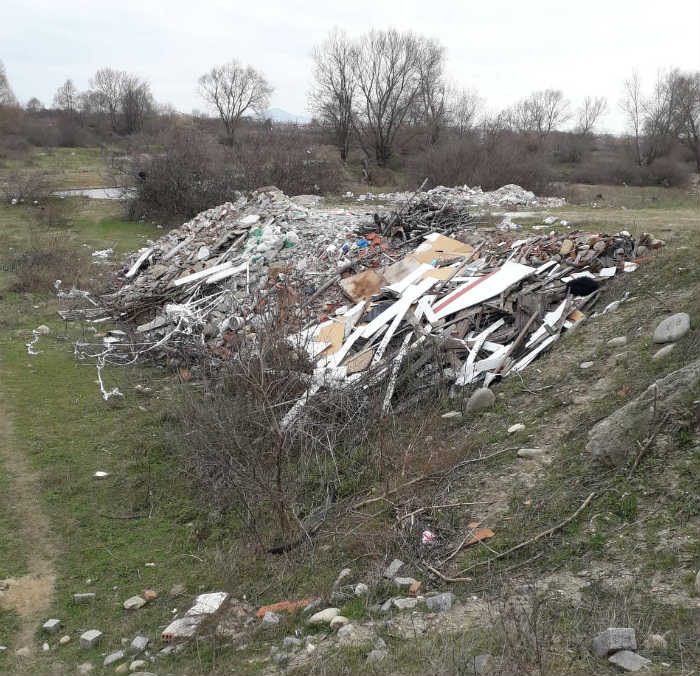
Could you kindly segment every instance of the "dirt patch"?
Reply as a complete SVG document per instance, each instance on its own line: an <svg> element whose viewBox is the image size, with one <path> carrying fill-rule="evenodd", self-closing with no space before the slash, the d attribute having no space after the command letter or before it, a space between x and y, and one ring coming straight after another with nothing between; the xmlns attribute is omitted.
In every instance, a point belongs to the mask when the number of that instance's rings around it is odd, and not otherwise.
<svg viewBox="0 0 700 676"><path fill-rule="evenodd" d="M19 538L25 545L28 573L20 577L7 579L8 590L0 593L0 605L18 612L20 625L16 640L15 647L31 646L36 628L49 606L54 588L55 574L53 569L56 547L49 521L40 504L40 487L38 478L31 468L24 454L13 442L11 426L7 411L0 399L0 464L9 479L7 498L21 516L19 523Z"/></svg>

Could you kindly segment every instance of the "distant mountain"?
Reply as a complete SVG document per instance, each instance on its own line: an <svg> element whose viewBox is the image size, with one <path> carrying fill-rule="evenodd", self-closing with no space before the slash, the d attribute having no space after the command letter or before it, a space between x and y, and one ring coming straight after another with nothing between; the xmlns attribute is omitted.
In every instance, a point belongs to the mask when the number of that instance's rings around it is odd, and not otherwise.
<svg viewBox="0 0 700 676"><path fill-rule="evenodd" d="M306 124L312 121L310 117L303 115L296 115L279 108L270 108L263 113L262 117L271 119L276 122Z"/></svg>

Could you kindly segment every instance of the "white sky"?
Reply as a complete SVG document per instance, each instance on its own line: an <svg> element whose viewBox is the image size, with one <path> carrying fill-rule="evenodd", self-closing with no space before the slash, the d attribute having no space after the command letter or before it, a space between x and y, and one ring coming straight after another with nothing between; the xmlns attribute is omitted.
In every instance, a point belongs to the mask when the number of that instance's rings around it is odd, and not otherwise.
<svg viewBox="0 0 700 676"><path fill-rule="evenodd" d="M275 88L270 106L305 115L311 68L310 51L335 25L356 36L373 27L407 29L439 39L447 49L447 72L454 84L476 88L491 109L501 108L537 89L560 88L575 105L587 94L608 97L609 109L600 131L620 131L624 125L617 106L623 81L635 68L648 88L661 68L700 69L700 2L696 0L588 0L573 3L560 0L445 0L438 2L403 0L352 0L341 3L330 0L91 0L0 0L0 53L16 96L24 103L34 95L48 106L57 87L69 76L79 89L87 88L91 73L106 65L133 72L149 80L156 99L185 112L204 108L196 89L197 78L213 65L235 58L262 71Z"/></svg>

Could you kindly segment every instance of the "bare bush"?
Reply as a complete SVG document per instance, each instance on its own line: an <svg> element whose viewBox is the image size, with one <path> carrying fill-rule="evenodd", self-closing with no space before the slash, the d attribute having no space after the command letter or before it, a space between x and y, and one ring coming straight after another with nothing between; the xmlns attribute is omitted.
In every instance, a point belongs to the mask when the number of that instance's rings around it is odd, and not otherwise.
<svg viewBox="0 0 700 676"><path fill-rule="evenodd" d="M31 203L37 201L43 201L47 199L52 190L48 174L42 170L20 170L19 169L10 173L0 185L0 199L9 204Z"/></svg>
<svg viewBox="0 0 700 676"><path fill-rule="evenodd" d="M4 64L0 60L0 106L12 107L16 107L18 104L17 100L10 86L7 76Z"/></svg>

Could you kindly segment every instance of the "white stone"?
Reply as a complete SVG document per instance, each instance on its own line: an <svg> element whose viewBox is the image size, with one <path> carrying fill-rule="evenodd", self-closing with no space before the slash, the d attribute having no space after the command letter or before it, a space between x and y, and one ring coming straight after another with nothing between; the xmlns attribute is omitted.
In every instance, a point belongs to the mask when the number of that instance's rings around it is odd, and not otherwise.
<svg viewBox="0 0 700 676"><path fill-rule="evenodd" d="M40 335L49 335L50 333L50 329L48 326L44 325L40 325L34 330Z"/></svg>
<svg viewBox="0 0 700 676"><path fill-rule="evenodd" d="M608 661L628 671L638 671L647 665L651 664L651 660L643 657L634 652L627 650L622 650L610 656Z"/></svg>
<svg viewBox="0 0 700 676"><path fill-rule="evenodd" d="M593 366L595 362L591 361L586 361L581 363L580 364L580 368L585 370Z"/></svg>
<svg viewBox="0 0 700 676"><path fill-rule="evenodd" d="M627 343L627 338L623 336L619 336L621 337L616 337L611 339L607 341L607 345L611 347L624 347Z"/></svg>
<svg viewBox="0 0 700 676"><path fill-rule="evenodd" d="M123 603L123 607L128 610L132 610L139 609L146 604L146 600L140 596L136 595L129 598Z"/></svg>
<svg viewBox="0 0 700 676"><path fill-rule="evenodd" d="M45 631L52 634L57 632L61 624L61 621L57 619L49 619L41 626Z"/></svg>
<svg viewBox="0 0 700 676"><path fill-rule="evenodd" d="M396 586L400 588L407 588L409 587L417 582L414 578L408 577L396 577L393 581Z"/></svg>
<svg viewBox="0 0 700 676"><path fill-rule="evenodd" d="M123 649L118 651L108 654L105 658L103 663L105 667L110 665L123 659L126 655Z"/></svg>
<svg viewBox="0 0 700 676"><path fill-rule="evenodd" d="M495 396L493 392L487 388L479 388L473 392L467 403L467 411L476 411L492 407L495 403Z"/></svg>
<svg viewBox="0 0 700 676"><path fill-rule="evenodd" d="M400 559L394 559L389 565L386 569L383 574L384 578L393 579L404 564Z"/></svg>
<svg viewBox="0 0 700 676"><path fill-rule="evenodd" d="M354 592L355 596L360 597L368 595L369 591L368 585L360 582L355 587Z"/></svg>
<svg viewBox="0 0 700 676"><path fill-rule="evenodd" d="M658 351L656 351L652 357L653 360L658 360L663 358L669 355L673 351L675 347L675 343L669 343L660 348Z"/></svg>
<svg viewBox="0 0 700 676"><path fill-rule="evenodd" d="M341 628L349 623L349 619L340 615L338 615L331 619L330 623L330 627L332 630Z"/></svg>
<svg viewBox="0 0 700 676"><path fill-rule="evenodd" d="M507 431L509 435L510 434L516 433L522 431L526 429L525 425L521 423L517 423L509 427Z"/></svg>
<svg viewBox="0 0 700 676"><path fill-rule="evenodd" d="M308 623L314 625L322 624L326 623L330 623L332 619L340 614L340 610L334 607L330 607L316 613L309 618Z"/></svg>
<svg viewBox="0 0 700 676"><path fill-rule="evenodd" d="M93 647L99 643L103 635L101 631L92 629L85 632L80 636L80 649L89 649Z"/></svg>
<svg viewBox="0 0 700 676"><path fill-rule="evenodd" d="M69 635L63 635L59 640L59 644L61 645L65 645L70 642L71 638Z"/></svg>
<svg viewBox="0 0 700 676"><path fill-rule="evenodd" d="M209 248L205 246L201 246L198 251L197 254L197 259L201 261L207 260L210 256L210 252Z"/></svg>
<svg viewBox="0 0 700 676"><path fill-rule="evenodd" d="M653 343L660 343L675 342L689 331L690 327L690 316L686 313L677 313L665 319L656 327L653 336Z"/></svg>
<svg viewBox="0 0 700 676"><path fill-rule="evenodd" d="M441 418L445 419L460 418L462 417L462 413L458 411L451 411L441 415Z"/></svg>
<svg viewBox="0 0 700 676"><path fill-rule="evenodd" d="M393 606L399 610L403 610L412 609L416 607L418 602L417 598L394 598L393 601Z"/></svg>
<svg viewBox="0 0 700 676"><path fill-rule="evenodd" d="M129 652L135 655L140 653L144 651L147 647L150 641L149 637L141 636L136 636L131 642L129 648Z"/></svg>
<svg viewBox="0 0 700 676"><path fill-rule="evenodd" d="M135 660L130 663L129 667L129 671L133 673L134 672L144 669L148 664L145 660Z"/></svg>
<svg viewBox="0 0 700 676"><path fill-rule="evenodd" d="M48 643L46 642L45 641L42 645L42 649L44 652L48 652L50 651L50 647Z"/></svg>

